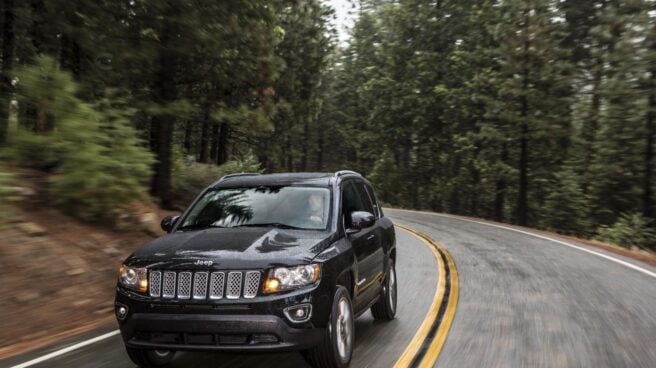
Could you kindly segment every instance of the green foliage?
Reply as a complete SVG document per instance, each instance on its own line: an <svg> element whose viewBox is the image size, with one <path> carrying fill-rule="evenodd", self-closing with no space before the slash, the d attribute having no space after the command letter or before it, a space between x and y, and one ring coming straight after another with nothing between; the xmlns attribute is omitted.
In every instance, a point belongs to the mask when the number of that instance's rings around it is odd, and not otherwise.
<svg viewBox="0 0 656 368"><path fill-rule="evenodd" d="M14 186L15 178L13 174L6 169L0 166L0 228L3 226L4 222L3 220L11 214L11 210L10 205L15 202L19 200L19 198L16 194L16 190Z"/></svg>
<svg viewBox="0 0 656 368"><path fill-rule="evenodd" d="M191 160L179 159L176 165L178 168L174 173L172 180L174 194L176 202L183 205L188 205L193 199L199 193L209 185L225 175L244 172L253 173L262 173L261 166L257 159L251 152L242 156L229 161L222 165L218 166L211 164L205 164L196 162L192 158Z"/></svg>
<svg viewBox="0 0 656 368"><path fill-rule="evenodd" d="M375 163L368 177L376 189L378 197L387 204L398 204L398 198L395 197L399 190L399 178L395 175L398 171L392 155L390 151L387 149Z"/></svg>
<svg viewBox="0 0 656 368"><path fill-rule="evenodd" d="M77 86L69 74L60 70L54 60L46 56L37 58L35 66L27 66L17 70L16 76L19 81L18 99L20 104L38 107L39 115L32 130L22 128L10 140L10 151L18 164L27 164L38 167L51 166L49 196L51 203L71 215L87 221L96 221L110 218L119 207L130 201L145 198L145 184L149 181L151 173L152 155L140 146L141 142L130 122L131 110L126 108L119 98L101 100L94 107L76 97ZM43 150L47 153L25 154Z"/></svg>
<svg viewBox="0 0 656 368"><path fill-rule="evenodd" d="M591 229L592 221L590 214L587 212L590 207L590 198L583 192L581 180L570 165L562 171L555 174L553 180L546 185L550 186L545 197L544 205L540 209L538 216L540 220L539 226L555 231L559 231L566 234L590 236L593 229Z"/></svg>
<svg viewBox="0 0 656 368"><path fill-rule="evenodd" d="M650 249L656 252L656 231L653 226L652 220L647 219L637 213L626 213L621 215L615 223L609 226L605 225L600 226L597 230L596 239L613 244L628 248L636 247L642 249Z"/></svg>

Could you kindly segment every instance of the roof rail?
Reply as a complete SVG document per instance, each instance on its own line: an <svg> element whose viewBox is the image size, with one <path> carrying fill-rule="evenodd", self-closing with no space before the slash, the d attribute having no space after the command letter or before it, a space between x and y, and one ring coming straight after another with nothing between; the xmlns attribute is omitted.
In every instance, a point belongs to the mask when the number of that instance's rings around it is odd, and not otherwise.
<svg viewBox="0 0 656 368"><path fill-rule="evenodd" d="M336 172L335 172L334 176L337 177L344 175L354 175L361 176L361 174L351 170L341 170Z"/></svg>
<svg viewBox="0 0 656 368"><path fill-rule="evenodd" d="M241 172L243 173L238 173L225 175L218 180L221 181L222 181L229 178L243 176L258 176L262 174L258 173L249 173Z"/></svg>

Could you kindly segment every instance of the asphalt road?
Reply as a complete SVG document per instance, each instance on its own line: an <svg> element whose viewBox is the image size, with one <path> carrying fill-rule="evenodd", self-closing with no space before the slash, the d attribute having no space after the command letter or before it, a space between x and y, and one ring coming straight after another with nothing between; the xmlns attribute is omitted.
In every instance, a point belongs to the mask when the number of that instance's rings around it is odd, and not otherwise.
<svg viewBox="0 0 656 368"><path fill-rule="evenodd" d="M656 367L656 268L580 244L570 243L597 253L593 254L545 239L514 231L453 218L404 211L386 210L395 222L424 233L441 243L454 258L459 277L459 296L454 322L436 364L444 367ZM399 307L397 320L390 323L374 323L369 313L363 315L356 323L356 347L352 367L389 367L394 364L412 338L425 317L437 284L436 260L426 245L402 230L397 230L399 251L397 271L399 282ZM298 353L249 355L225 354L181 354L175 359L174 367L304 367L305 363ZM38 364L33 367L132 367L117 335ZM1 362L0 366L9 367L61 348L62 344ZM104 329L86 334L83 339L112 330L112 325ZM610 256L610 260L597 254Z"/></svg>
<svg viewBox="0 0 656 368"><path fill-rule="evenodd" d="M504 229L456 219L427 214L387 210L396 222L413 228L428 235L446 247L454 259L459 274L460 294L454 321L437 363L441 367L610 367L656 367L656 278L607 259L551 241ZM653 267L590 247L577 244L582 247L638 266L652 273L656 273Z"/></svg>

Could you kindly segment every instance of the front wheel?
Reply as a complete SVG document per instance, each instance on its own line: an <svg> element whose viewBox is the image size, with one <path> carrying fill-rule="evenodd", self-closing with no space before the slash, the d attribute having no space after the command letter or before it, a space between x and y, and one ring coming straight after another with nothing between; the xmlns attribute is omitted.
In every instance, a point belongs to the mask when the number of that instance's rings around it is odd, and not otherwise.
<svg viewBox="0 0 656 368"><path fill-rule="evenodd" d="M310 365L316 368L344 368L349 366L352 355L354 340L354 318L350 296L346 288L338 285L335 295L332 307L330 321L323 341L316 347L309 350L305 351L303 355Z"/></svg>
<svg viewBox="0 0 656 368"><path fill-rule="evenodd" d="M371 308L372 315L376 320L385 321L394 320L397 306L397 282L395 270L395 265L392 259L390 259L390 268L379 299Z"/></svg>
<svg viewBox="0 0 656 368"><path fill-rule="evenodd" d="M132 348L126 347L127 352L130 358L133 362L140 367L146 368L155 367L161 367L166 365L170 363L173 359L175 355L175 351L167 350L161 350L139 349Z"/></svg>

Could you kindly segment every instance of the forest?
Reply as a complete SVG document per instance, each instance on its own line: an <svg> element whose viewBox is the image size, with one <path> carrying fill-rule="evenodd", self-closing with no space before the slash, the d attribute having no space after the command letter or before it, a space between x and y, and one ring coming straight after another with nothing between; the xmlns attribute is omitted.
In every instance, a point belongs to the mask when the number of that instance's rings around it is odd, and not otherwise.
<svg viewBox="0 0 656 368"><path fill-rule="evenodd" d="M369 179L386 205L477 217L600 240L627 247L656 250L656 1L640 0L353 0L355 21L345 42L338 39L333 10L321 0L220 0L105 0L83 1L45 0L3 0L0 12L0 214L14 202L13 184L26 169L42 173L49 205L87 222L110 221L123 204L139 200L155 200L164 208L183 208L198 191L225 173L248 171L267 172L357 170Z"/></svg>

